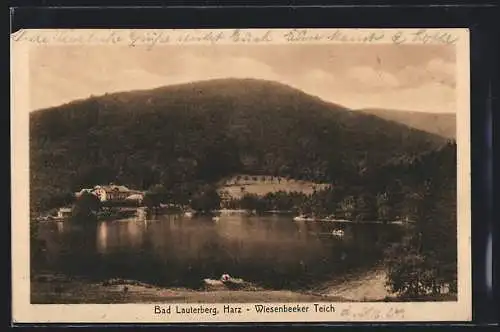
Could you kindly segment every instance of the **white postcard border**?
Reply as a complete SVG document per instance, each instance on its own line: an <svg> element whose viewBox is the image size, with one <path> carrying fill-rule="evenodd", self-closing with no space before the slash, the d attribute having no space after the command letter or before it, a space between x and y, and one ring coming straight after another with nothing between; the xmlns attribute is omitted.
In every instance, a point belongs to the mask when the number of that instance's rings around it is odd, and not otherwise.
<svg viewBox="0 0 500 332"><path fill-rule="evenodd" d="M130 36L114 43L131 43L131 30L22 30L12 35L11 44L11 67L12 103L11 110L12 228L12 299L13 321L17 323L107 323L114 322L118 323L237 322L367 322L400 321L467 321L471 319L471 224L470 205L471 195L470 172L470 118L469 29L427 29L430 35L436 31L436 36L448 34L444 39L433 39L424 43L453 42L457 48L457 106L458 184L457 190L458 208L458 301L452 302L334 303L335 313L314 312L314 303L286 303L287 306L299 305L308 307L308 313L266 314L255 313L255 304L246 303L242 304L201 304L206 307L218 308L220 315L186 314L156 315L154 311L155 304L30 305L29 250L29 155L28 140L29 78L28 73L29 49L39 44L113 43L112 39L96 38L93 42L88 35L96 32L106 37L110 34ZM272 30L280 37L270 41L258 40L258 37L266 38L264 29L240 30L240 32L249 32L256 38L244 43L321 43L325 42L346 43L399 43L403 38L423 29L305 29L312 35L330 34L336 30L347 36L345 40L326 40L321 38L299 41L290 41L282 36L291 29ZM186 30L150 30L140 32L155 36L159 32L177 36ZM243 309L243 314L222 314L224 305L238 306ZM188 43L243 43L232 40L214 40L207 37L206 40L191 41ZM162 44L159 36L155 42L153 37L143 39L142 43L154 46ZM370 35L382 31L385 37L375 40L365 41ZM199 304L163 304L162 307L187 307ZM424 44L423 40L404 40L405 43ZM214 34L225 31L234 33L235 30L211 30ZM191 30L192 35L209 30ZM75 37L58 38L53 36L69 35ZM181 39L171 37L179 44ZM135 38L135 43L140 43L140 39Z"/></svg>

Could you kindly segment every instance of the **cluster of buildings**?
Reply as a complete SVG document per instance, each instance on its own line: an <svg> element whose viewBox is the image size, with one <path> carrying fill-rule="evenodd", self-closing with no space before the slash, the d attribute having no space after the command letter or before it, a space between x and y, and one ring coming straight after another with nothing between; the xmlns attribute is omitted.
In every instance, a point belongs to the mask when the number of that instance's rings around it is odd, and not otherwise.
<svg viewBox="0 0 500 332"><path fill-rule="evenodd" d="M74 194L76 198L80 197L82 194L86 193L94 195L103 203L111 203L112 205L123 206L130 206L128 205L141 206L145 195L145 191L132 190L125 186L121 185L110 184L108 185L97 185L92 188L84 188ZM72 208L67 206L58 208L55 215L41 217L37 218L42 221L47 220L64 220L71 216L72 212Z"/></svg>
<svg viewBox="0 0 500 332"><path fill-rule="evenodd" d="M98 197L101 202L125 202L129 201L133 202L142 203L145 194L143 191L139 191L130 189L125 186L121 185L110 184L108 185L97 185L92 188L85 188L74 194L77 198L84 193L89 193L94 195Z"/></svg>

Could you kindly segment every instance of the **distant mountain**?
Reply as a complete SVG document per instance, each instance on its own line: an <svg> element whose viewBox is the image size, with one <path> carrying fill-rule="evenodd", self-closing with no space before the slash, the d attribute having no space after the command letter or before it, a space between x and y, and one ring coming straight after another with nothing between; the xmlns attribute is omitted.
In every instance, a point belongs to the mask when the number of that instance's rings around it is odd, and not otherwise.
<svg viewBox="0 0 500 332"><path fill-rule="evenodd" d="M443 146L447 139L368 114L350 110L336 104L328 103L294 88L274 82L249 79L220 79L165 87L149 90L117 93L76 101L63 105L30 113L30 167L32 208L39 209L56 204L53 198L94 184L115 182L139 189L146 189L157 182L169 186L182 186L193 181L214 182L233 174L264 174L285 176L318 182L355 182L363 172L375 169L391 161L421 154Z"/></svg>
<svg viewBox="0 0 500 332"><path fill-rule="evenodd" d="M411 111L380 109L362 109L358 111L377 116L384 119L400 123L410 127L452 139L456 139L456 115L448 113L431 113Z"/></svg>

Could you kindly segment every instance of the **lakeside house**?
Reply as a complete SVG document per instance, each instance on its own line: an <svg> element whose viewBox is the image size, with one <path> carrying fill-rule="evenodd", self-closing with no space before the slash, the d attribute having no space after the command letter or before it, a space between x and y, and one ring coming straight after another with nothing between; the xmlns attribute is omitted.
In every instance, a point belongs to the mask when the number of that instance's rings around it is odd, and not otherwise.
<svg viewBox="0 0 500 332"><path fill-rule="evenodd" d="M101 202L112 202L131 201L135 201L141 203L144 197L144 191L133 190L123 185L108 184L110 185L97 185L92 188L88 189L83 189L76 193L75 192L75 196L78 197L86 192L94 195L98 197Z"/></svg>
<svg viewBox="0 0 500 332"><path fill-rule="evenodd" d="M67 218L71 216L72 210L70 207L62 207L58 209L57 212L56 218L58 219L62 219Z"/></svg>

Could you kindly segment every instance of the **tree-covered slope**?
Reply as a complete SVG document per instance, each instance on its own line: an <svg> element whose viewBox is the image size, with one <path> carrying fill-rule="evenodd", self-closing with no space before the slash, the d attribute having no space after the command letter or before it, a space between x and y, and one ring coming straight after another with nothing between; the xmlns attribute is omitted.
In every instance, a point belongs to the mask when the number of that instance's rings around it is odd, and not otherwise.
<svg viewBox="0 0 500 332"><path fill-rule="evenodd" d="M452 139L456 139L456 115L448 113L433 113L410 111L406 111L382 109L361 109L360 111L365 113L374 115L384 119L407 125L409 127L424 131L444 137Z"/></svg>
<svg viewBox="0 0 500 332"><path fill-rule="evenodd" d="M54 198L82 187L112 181L143 189L157 183L172 186L197 180L212 182L229 175L238 173L278 175L321 182L348 183L367 171L371 171L394 160L411 157L441 147L446 140L438 136L326 102L285 85L273 82L257 80L224 79L169 86L151 90L127 92L105 95L33 112L30 116L30 167L32 208L41 209L57 203Z"/></svg>

